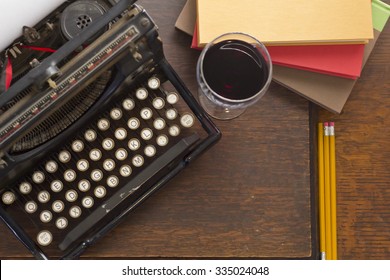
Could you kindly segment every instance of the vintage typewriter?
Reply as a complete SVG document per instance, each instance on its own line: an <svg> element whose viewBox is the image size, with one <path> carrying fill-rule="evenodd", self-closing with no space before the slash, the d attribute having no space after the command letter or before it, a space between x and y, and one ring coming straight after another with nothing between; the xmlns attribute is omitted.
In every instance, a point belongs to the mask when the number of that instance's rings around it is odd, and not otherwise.
<svg viewBox="0 0 390 280"><path fill-rule="evenodd" d="M23 35L0 54L0 216L15 236L39 259L68 259L77 257L106 233L120 223L126 215L220 138L220 132L210 120L164 57L162 43L156 26L148 14L132 0L81 0L66 2L33 27L23 27Z"/></svg>

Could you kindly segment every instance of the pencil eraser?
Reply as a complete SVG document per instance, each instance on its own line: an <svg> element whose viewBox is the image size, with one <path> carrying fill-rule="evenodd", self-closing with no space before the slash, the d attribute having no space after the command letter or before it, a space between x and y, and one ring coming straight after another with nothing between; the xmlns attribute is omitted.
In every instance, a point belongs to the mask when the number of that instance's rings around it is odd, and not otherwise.
<svg viewBox="0 0 390 280"><path fill-rule="evenodd" d="M324 122L324 126L329 126L329 123L328 122Z"/></svg>
<svg viewBox="0 0 390 280"><path fill-rule="evenodd" d="M334 126L336 124L334 122L330 122L329 125L330 126Z"/></svg>

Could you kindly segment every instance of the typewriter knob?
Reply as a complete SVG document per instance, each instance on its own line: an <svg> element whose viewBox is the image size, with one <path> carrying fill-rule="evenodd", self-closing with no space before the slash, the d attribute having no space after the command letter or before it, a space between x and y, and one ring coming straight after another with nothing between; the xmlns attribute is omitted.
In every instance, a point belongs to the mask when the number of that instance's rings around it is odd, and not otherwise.
<svg viewBox="0 0 390 280"><path fill-rule="evenodd" d="M85 29L106 12L106 9L99 2L95 1L80 0L73 3L66 7L61 16L61 29L64 36L69 40L76 36Z"/></svg>

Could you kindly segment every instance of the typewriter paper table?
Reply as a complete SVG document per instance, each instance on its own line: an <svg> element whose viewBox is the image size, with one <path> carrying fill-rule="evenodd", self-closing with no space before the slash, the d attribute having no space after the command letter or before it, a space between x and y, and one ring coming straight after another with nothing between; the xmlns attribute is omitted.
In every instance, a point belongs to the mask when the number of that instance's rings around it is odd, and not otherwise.
<svg viewBox="0 0 390 280"><path fill-rule="evenodd" d="M315 223L311 188L309 113L309 102L273 83L264 99L236 120L216 123L223 133L222 140L189 166L162 189L140 206L119 226L83 254L82 258L261 258L316 258ZM143 0L137 2L148 11L159 27L164 46L166 56L192 92L196 93L195 65L199 52L189 48L192 39L174 28L174 23L185 2L175 0L160 1ZM0 227L0 258L31 258L30 254L17 239L13 237L2 223Z"/></svg>

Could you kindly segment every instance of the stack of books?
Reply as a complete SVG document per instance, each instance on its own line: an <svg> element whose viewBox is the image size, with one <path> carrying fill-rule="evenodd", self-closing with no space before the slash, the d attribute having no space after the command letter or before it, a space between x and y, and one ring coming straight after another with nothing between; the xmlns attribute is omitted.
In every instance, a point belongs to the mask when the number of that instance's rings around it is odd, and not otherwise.
<svg viewBox="0 0 390 280"><path fill-rule="evenodd" d="M274 67L273 80L277 82L317 104L334 113L341 113L344 106L380 34L383 29L390 14L390 6L378 0L325 0L293 0L289 1L279 0L270 1L252 0L233 1L229 0L188 0L176 23L177 28L193 36L192 48L200 49L215 38L224 33L237 31L247 33L255 37L264 43L269 51Z"/></svg>

